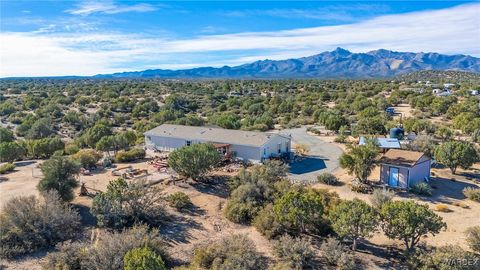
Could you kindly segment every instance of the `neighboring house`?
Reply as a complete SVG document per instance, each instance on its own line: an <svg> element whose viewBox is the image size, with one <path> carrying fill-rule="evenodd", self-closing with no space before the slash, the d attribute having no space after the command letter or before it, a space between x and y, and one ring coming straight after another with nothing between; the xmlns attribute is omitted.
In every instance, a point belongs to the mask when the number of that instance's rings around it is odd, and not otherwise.
<svg viewBox="0 0 480 270"><path fill-rule="evenodd" d="M399 149L401 148L400 141L396 138L374 138L374 139L381 150L382 153L384 153L388 151L390 149ZM365 137L360 137L359 141L359 145L365 145L367 140Z"/></svg>
<svg viewBox="0 0 480 270"><path fill-rule="evenodd" d="M145 146L150 149L155 149L165 151L171 151L184 146L199 143L212 143L220 151L225 154L232 153L236 157L245 160L249 160L253 162L259 162L265 159L287 155L291 152L291 136L274 133L256 132L207 127L189 126L164 124L144 133L145 137Z"/></svg>
<svg viewBox="0 0 480 270"><path fill-rule="evenodd" d="M473 96L477 96L479 93L479 91L477 90L469 90L469 94Z"/></svg>
<svg viewBox="0 0 480 270"><path fill-rule="evenodd" d="M409 151L405 150L393 149L384 154L379 160L380 168L380 182L391 187L407 189L418 183L424 182L429 180L431 164L431 158L420 152Z"/></svg>

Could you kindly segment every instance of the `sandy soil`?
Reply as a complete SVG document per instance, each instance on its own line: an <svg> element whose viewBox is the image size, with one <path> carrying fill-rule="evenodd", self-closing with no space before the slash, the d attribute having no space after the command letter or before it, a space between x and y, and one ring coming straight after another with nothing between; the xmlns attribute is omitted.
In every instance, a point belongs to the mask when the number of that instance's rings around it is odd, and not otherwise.
<svg viewBox="0 0 480 270"><path fill-rule="evenodd" d="M398 192L393 200L405 200L412 199L420 203L427 204L433 211L438 204L447 204L451 212L446 213L437 212L447 224L447 229L434 237L430 235L421 240L429 245L438 246L442 246L448 244L457 244L466 249L468 248L465 240L464 233L467 228L480 224L480 204L467 199L462 193L462 189L467 186L473 186L480 187L480 185L472 181L461 175L457 175L453 176L448 169L431 169L435 176L430 183L434 189L432 197L422 197L404 192ZM348 175L346 171L342 169L338 169L334 173L343 183L343 185L334 187L322 184L315 184L313 188L325 188L337 192L340 198L350 200L354 198L358 198L370 203L370 199L371 195L357 193L350 190L349 184L353 177ZM375 244L380 245L388 245L402 248L401 242L388 239L381 233L377 233L370 241ZM371 181L378 181L379 177L379 170L377 167L372 173ZM455 205L456 204L463 204L465 208ZM460 169L459 174L464 173ZM456 181L450 181L453 177ZM475 166L480 167L480 163Z"/></svg>
<svg viewBox="0 0 480 270"><path fill-rule="evenodd" d="M20 196L39 195L36 187L42 176L41 170L37 167L43 162L40 160L34 160L30 161L26 161L20 162L15 163L16 165L15 171L1 176L0 185L0 208L2 208L5 202L15 197Z"/></svg>

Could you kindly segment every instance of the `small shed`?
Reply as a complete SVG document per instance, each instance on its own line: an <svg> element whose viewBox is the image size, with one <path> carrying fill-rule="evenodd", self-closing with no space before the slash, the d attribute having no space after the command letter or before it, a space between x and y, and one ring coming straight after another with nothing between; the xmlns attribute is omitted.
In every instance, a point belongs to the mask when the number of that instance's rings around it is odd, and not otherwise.
<svg viewBox="0 0 480 270"><path fill-rule="evenodd" d="M392 149L387 152L379 159L380 169L380 182L391 187L407 189L418 183L429 180L431 164L431 158L420 152L396 149Z"/></svg>

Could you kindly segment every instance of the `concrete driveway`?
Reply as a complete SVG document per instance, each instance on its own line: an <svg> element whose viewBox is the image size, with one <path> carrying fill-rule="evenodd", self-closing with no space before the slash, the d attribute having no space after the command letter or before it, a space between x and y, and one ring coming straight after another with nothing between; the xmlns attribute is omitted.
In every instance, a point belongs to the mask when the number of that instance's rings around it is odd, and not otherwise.
<svg viewBox="0 0 480 270"><path fill-rule="evenodd" d="M309 155L298 161L290 164L290 178L296 181L313 181L317 175L323 172L332 172L339 167L339 157L343 152L339 147L331 143L321 140L321 137L309 135L306 131L306 127L292 129L282 130L282 134L291 134L293 143L308 145L309 149Z"/></svg>

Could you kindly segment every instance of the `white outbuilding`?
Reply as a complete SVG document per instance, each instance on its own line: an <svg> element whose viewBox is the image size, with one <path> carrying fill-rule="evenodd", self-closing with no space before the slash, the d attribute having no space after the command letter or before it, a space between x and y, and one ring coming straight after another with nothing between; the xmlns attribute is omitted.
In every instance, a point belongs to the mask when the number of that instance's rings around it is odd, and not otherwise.
<svg viewBox="0 0 480 270"><path fill-rule="evenodd" d="M259 162L272 157L288 156L291 151L291 136L277 133L258 132L226 129L202 126L188 126L180 125L164 124L144 133L145 139L145 146L150 149L165 151L172 151L183 146L187 146L197 143L211 143L220 151L224 154L231 153L237 158L254 162Z"/></svg>

